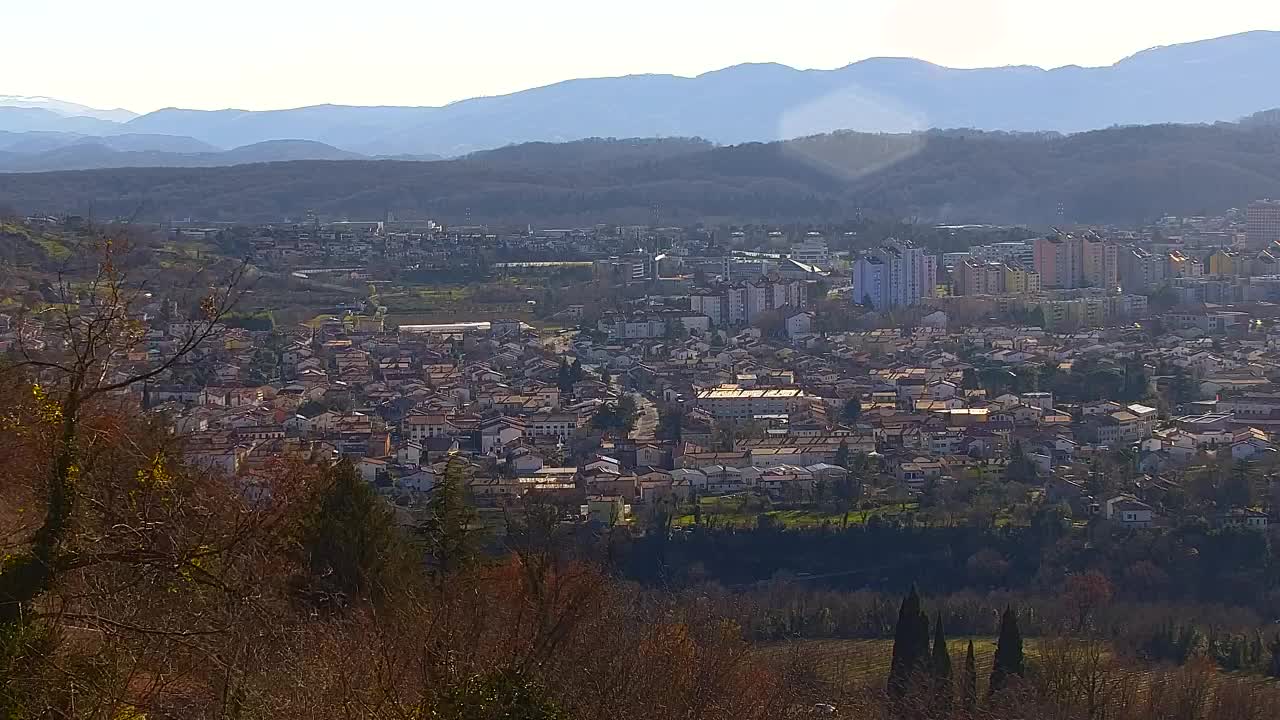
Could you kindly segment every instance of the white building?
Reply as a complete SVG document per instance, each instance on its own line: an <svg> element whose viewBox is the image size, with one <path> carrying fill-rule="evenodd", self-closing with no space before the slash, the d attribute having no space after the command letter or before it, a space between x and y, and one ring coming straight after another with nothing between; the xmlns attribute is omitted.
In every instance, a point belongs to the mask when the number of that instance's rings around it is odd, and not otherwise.
<svg viewBox="0 0 1280 720"><path fill-rule="evenodd" d="M923 249L905 241L890 240L883 246L865 254L854 263L852 270L852 298L855 303L869 302L872 307L879 310L916 305L922 297L933 297L937 282L937 256L926 255Z"/></svg>

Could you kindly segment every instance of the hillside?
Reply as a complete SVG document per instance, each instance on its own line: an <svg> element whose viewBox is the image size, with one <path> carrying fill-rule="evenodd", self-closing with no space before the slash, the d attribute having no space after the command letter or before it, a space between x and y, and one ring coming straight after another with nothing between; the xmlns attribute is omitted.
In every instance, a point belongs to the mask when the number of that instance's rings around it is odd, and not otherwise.
<svg viewBox="0 0 1280 720"><path fill-rule="evenodd" d="M591 137L700 137L724 144L787 139L844 129L900 133L953 126L993 130L1077 132L1120 125L1230 121L1280 104L1280 33L1261 31L1143 51L1107 67L953 69L910 58L871 58L832 70L802 70L772 63L738 65L692 77L654 74L576 79L501 96L472 98L440 107L370 107L327 105L273 111L163 109L117 124L92 116L68 117L43 107L0 109L0 130L62 130L104 135L130 133L188 136L223 149L273 140L306 139L369 156L423 155L458 156L477 150L533 141L562 142Z"/></svg>
<svg viewBox="0 0 1280 720"><path fill-rule="evenodd" d="M882 135L839 133L785 142L712 148L693 141L599 141L511 148L452 161L426 163L393 161L283 162L216 168L148 168L0 175L0 204L24 211L92 213L102 218L138 214L141 220L188 216L204 220L278 221L314 210L327 217L429 217L458 223L469 213L475 220L538 223L647 222L655 205L666 220L812 221L845 219L865 210L942 221L1050 223L1062 203L1068 222L1129 223L1168 214L1196 214L1223 210L1262 196L1280 196L1280 127L1221 124L1212 126L1155 126L1111 129L1068 136L965 132Z"/></svg>
<svg viewBox="0 0 1280 720"><path fill-rule="evenodd" d="M37 172L134 167L214 167L255 163L306 160L337 160L370 159L366 156L308 140L275 140L256 143L223 151L190 137L149 134L132 134L98 137L69 133L42 132L8 133L0 131L0 172ZM429 156L412 159L435 159Z"/></svg>

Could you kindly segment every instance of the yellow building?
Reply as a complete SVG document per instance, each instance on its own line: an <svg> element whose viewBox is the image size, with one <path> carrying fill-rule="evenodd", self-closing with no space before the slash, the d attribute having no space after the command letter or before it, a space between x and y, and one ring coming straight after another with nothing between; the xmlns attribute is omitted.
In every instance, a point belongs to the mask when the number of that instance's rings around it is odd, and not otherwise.
<svg viewBox="0 0 1280 720"><path fill-rule="evenodd" d="M1231 277L1241 275L1244 270L1244 258L1237 252L1219 249L1212 254L1209 259L1209 274L1214 276Z"/></svg>
<svg viewBox="0 0 1280 720"><path fill-rule="evenodd" d="M1005 293L1021 295L1040 292L1040 276L1033 270L1027 270L1015 265L1005 265L1003 282Z"/></svg>

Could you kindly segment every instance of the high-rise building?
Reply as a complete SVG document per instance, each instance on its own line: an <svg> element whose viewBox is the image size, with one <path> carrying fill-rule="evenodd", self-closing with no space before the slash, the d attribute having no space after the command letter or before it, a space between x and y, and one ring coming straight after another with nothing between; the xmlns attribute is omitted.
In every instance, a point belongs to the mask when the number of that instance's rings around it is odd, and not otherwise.
<svg viewBox="0 0 1280 720"><path fill-rule="evenodd" d="M990 295L1013 294L1021 295L1038 293L1041 289L1039 275L1035 271L1026 269L1018 265L995 262L986 263L969 260L956 267L953 273L954 295Z"/></svg>
<svg viewBox="0 0 1280 720"><path fill-rule="evenodd" d="M1060 289L1070 289L1079 287L1082 281L1083 249L1081 239L1068 234L1060 234L1053 236L1035 239L1033 245L1034 269L1040 276L1042 285L1047 288Z"/></svg>
<svg viewBox="0 0 1280 720"><path fill-rule="evenodd" d="M1249 247L1257 249L1265 248L1272 243L1280 240L1280 200L1263 199L1249 204L1246 211L1246 236Z"/></svg>
<svg viewBox="0 0 1280 720"><path fill-rule="evenodd" d="M852 270L852 298L855 303L869 302L874 309L887 309L915 305L923 297L932 297L936 286L937 260L935 256L926 255L923 249L909 242L891 239L882 246L866 253L854 263Z"/></svg>
<svg viewBox="0 0 1280 720"><path fill-rule="evenodd" d="M1004 292L1008 294L1016 294L1021 295L1038 293L1041 289L1040 276L1033 270L1028 270L1018 265L1007 264L1003 266L1003 278Z"/></svg>
<svg viewBox="0 0 1280 720"><path fill-rule="evenodd" d="M1106 242L1094 235L1088 235L1080 238L1081 266L1080 286L1113 289L1119 285L1119 248L1115 243Z"/></svg>
<svg viewBox="0 0 1280 720"><path fill-rule="evenodd" d="M767 277L746 282L726 283L708 290L696 291L689 296L691 310L707 316L713 326L741 326L755 321L761 314L784 308L804 309L808 304L808 285L802 281Z"/></svg>
<svg viewBox="0 0 1280 720"><path fill-rule="evenodd" d="M1045 288L1060 289L1071 289L1085 287L1113 289L1119 285L1120 265L1120 250L1118 246L1092 234L1079 236L1061 233L1054 236L1036 239L1033 243L1033 266Z"/></svg>
<svg viewBox="0 0 1280 720"><path fill-rule="evenodd" d="M871 253L860 258L853 264L851 281L852 285L851 297L854 303L863 304L876 309L887 307L888 303L886 289L889 283L886 263L878 256Z"/></svg>
<svg viewBox="0 0 1280 720"><path fill-rule="evenodd" d="M1130 247L1120 254L1120 262L1121 284L1125 291L1141 293L1149 291L1164 282L1167 275L1169 264L1167 255L1153 253L1141 248Z"/></svg>

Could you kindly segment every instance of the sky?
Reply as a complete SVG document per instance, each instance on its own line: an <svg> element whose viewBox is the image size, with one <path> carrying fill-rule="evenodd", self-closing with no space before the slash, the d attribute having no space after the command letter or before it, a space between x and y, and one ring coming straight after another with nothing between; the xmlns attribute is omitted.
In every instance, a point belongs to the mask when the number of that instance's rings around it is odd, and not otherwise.
<svg viewBox="0 0 1280 720"><path fill-rule="evenodd" d="M147 112L164 107L274 109L326 103L361 105L437 105L474 96L502 94L572 78L648 73L696 74L744 62L777 62L800 68L834 68L875 56L910 56L953 67L1107 65L1145 48L1259 29L1280 29L1280 3L1275 0L845 0L651 0L623 3L612 0L239 0L0 0L0 17L7 29L0 73L0 95L43 95L93 106Z"/></svg>

